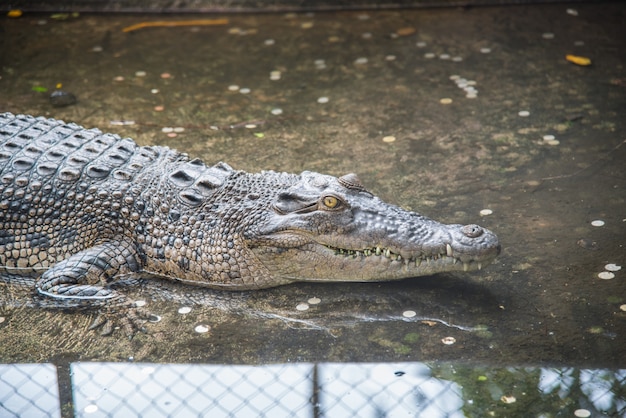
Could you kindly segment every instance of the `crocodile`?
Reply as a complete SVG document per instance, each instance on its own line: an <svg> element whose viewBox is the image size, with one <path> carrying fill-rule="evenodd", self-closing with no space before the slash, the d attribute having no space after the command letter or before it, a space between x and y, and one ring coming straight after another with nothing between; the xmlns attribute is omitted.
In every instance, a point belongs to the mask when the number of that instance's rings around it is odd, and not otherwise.
<svg viewBox="0 0 626 418"><path fill-rule="evenodd" d="M501 250L496 234L478 225L443 224L414 212L384 202L366 189L355 173L338 177L307 171L297 174L268 171L253 173L236 170L222 162L210 165L164 146L140 146L130 139L54 119L4 113L0 115L0 276L10 281L25 276L36 277L33 293L44 299L52 298L67 308L88 307L99 311L92 327L104 326L103 333L110 333L114 322L121 319L127 329L140 324L151 315L128 299L116 284L125 279L167 278L188 284L227 290L254 290L303 281L313 282L350 281L359 282L395 280L444 272L479 270L494 260Z"/></svg>

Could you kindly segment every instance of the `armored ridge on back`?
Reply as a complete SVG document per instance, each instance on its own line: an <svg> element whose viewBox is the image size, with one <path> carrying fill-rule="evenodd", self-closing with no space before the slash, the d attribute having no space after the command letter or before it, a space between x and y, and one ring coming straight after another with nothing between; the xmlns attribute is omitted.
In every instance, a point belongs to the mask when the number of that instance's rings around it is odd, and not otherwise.
<svg viewBox="0 0 626 418"><path fill-rule="evenodd" d="M233 290L259 289L300 281L385 281L459 270L477 270L493 261L501 249L494 233L477 225L446 225L382 201L366 190L354 173L337 178L305 170L301 175L265 171L257 174L237 171L222 162L212 166L165 147L140 147L132 140L52 119L0 113L0 276L9 280L23 275L37 276L36 289L41 296L58 299L64 307L94 307L100 313L93 326L105 325L103 333L109 333L115 317L127 327L135 326L148 315L110 285L121 278L167 278L194 285Z"/></svg>

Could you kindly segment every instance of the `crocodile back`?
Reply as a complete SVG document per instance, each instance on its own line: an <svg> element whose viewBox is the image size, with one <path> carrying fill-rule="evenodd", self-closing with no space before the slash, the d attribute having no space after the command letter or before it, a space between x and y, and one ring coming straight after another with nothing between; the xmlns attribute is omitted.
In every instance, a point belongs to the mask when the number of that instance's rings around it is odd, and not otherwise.
<svg viewBox="0 0 626 418"><path fill-rule="evenodd" d="M128 231L133 221L131 215L136 199L142 192L142 184L154 176L154 166L165 159L170 160L177 154L165 147L139 147L130 139L92 129L85 129L75 124L56 120L4 113L0 115L0 270L24 272L41 270L108 237Z"/></svg>

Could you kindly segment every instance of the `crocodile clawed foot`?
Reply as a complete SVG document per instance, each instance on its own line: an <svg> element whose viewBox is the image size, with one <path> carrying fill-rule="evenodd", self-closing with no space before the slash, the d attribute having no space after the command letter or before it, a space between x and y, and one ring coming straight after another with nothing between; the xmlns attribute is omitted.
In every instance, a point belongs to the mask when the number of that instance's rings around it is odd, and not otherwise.
<svg viewBox="0 0 626 418"><path fill-rule="evenodd" d="M118 328L122 329L124 333L130 340L138 332L146 332L144 325L145 321L157 322L160 318L142 307L138 307L133 303L121 306L109 307L101 309L89 329L93 330L101 327L100 333L103 337L110 335Z"/></svg>

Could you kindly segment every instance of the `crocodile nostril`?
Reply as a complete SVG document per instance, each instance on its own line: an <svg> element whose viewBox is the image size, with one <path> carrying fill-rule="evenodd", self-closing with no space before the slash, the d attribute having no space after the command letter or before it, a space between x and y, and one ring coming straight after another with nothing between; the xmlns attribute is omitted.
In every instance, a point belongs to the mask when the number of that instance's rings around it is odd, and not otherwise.
<svg viewBox="0 0 626 418"><path fill-rule="evenodd" d="M483 233L483 228L478 225L474 224L469 224L471 225L466 225L462 227L462 230L463 234L470 238L475 238L481 236Z"/></svg>

